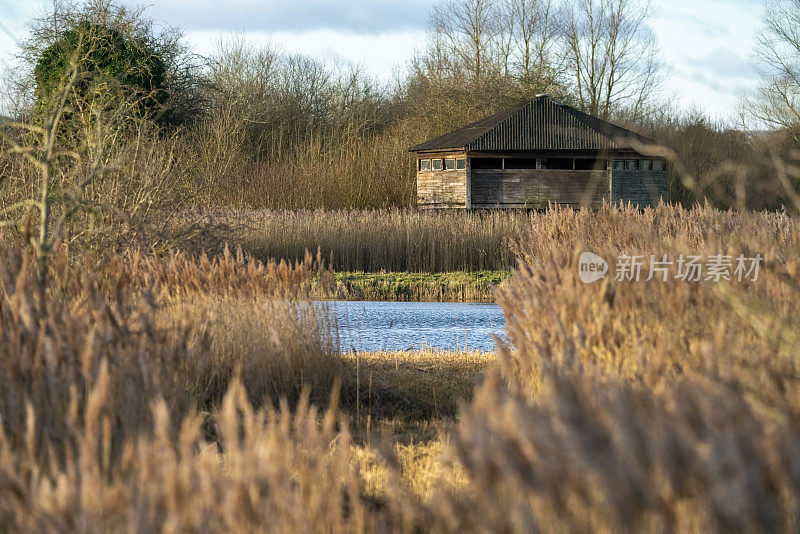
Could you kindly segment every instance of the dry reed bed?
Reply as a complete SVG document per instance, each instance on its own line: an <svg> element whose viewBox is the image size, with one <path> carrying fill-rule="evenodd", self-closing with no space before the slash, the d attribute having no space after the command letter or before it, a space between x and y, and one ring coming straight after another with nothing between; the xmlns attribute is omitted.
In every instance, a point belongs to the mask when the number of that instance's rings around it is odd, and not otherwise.
<svg viewBox="0 0 800 534"><path fill-rule="evenodd" d="M800 521L800 395L800 321L793 309L800 300L800 221L779 213L740 214L700 208L690 211L662 206L656 210L606 209L596 213L562 210L539 215L514 247L524 260L523 267L498 299L507 316L509 345L500 349L498 359L509 387L492 380L479 391L472 406L461 414L453 456L471 476L467 490L450 497L456 506L450 514L468 528L504 525L516 530L531 522L550 528L576 530L706 530L795 531ZM677 258L679 254L764 256L764 264L756 282L615 281L613 277L588 286L578 280L578 254L590 249L612 264L620 252L645 255L645 274L652 255Z"/></svg>
<svg viewBox="0 0 800 534"><path fill-rule="evenodd" d="M515 267L515 258L508 245L521 227L530 225L530 218L525 213L505 212L467 213L424 212L394 209L362 211L285 211L228 209L202 213L185 213L172 230L183 247L192 252L204 250L210 253L219 252L226 242L233 248L240 247L249 255L262 260L281 259L291 262L304 259L308 251L319 252L330 268L339 271L451 272L457 271L507 270Z"/></svg>
<svg viewBox="0 0 800 534"><path fill-rule="evenodd" d="M706 208L691 210L662 207L656 210L608 209L595 214L587 212L555 211L537 217L535 223L520 235L515 247L522 260L522 271L498 298L511 325L508 332L517 349L500 361L507 364L506 376L520 376L521 386L535 391L537 368L529 365L556 359L558 364L590 361L615 376L655 386L644 371L656 371L657 379L676 373L685 374L699 366L734 367L744 365L746 359L764 360L757 366L772 370L781 365L794 367L799 318L792 312L797 301L800 270L800 222L786 215L761 213L743 215ZM677 266L673 265L667 281L646 281L652 254L658 261L665 255L674 262L681 254L708 257L717 254L751 257L761 254L763 260L757 280L685 282L675 278ZM587 249L608 260L612 272L605 281L587 285L578 280L577 256ZM613 271L620 253L644 256L641 282L615 281Z"/></svg>
<svg viewBox="0 0 800 534"><path fill-rule="evenodd" d="M83 417L84 404L102 366L108 367L112 401L108 408L114 416L119 441L151 423L150 406L157 398L165 397L176 421L193 409L210 409L217 405L236 371L243 371L243 385L255 404L286 397L296 402L305 386L310 386L313 394L327 399L335 379L341 375L334 332L325 315L294 298L303 294L311 263L291 267L282 263L263 264L226 255L213 259L190 260L181 253L162 258L134 253L95 265L90 257L78 264L69 264L62 254L53 259L50 288L45 292L33 275L31 263L16 244L0 245L0 361L4 378L0 387L3 427L17 445L26 434L26 410L37 413L37 426L29 430L39 437L36 453L44 460L51 456L50 438L69 445L75 424Z"/></svg>
<svg viewBox="0 0 800 534"><path fill-rule="evenodd" d="M234 354L285 353L287 344L309 339L286 323L275 323L280 344L247 345L254 329L233 324L251 320L242 310L221 322L225 335L210 333L212 352L189 330L165 330L156 316L173 311L156 305L146 289L125 294L126 285L111 275L68 269L54 277L54 298L44 299L14 252L1 268L0 335L4 376L21 377L0 384L3 431L0 440L0 523L16 530L407 531L557 531L796 531L800 522L799 320L793 312L800 295L800 222L782 214L741 214L662 207L655 210L608 209L595 212L559 210L533 216L514 244L524 263L499 297L507 316L509 345L499 347L500 374L490 373L439 442L404 450L377 441L356 448L335 408L321 415L304 394L275 412L271 389L247 386L248 374L213 386L228 393L199 413L197 391L186 387L186 358L235 360ZM621 251L648 254L761 253L766 259L758 281L749 283L607 282L585 285L577 279L577 255L588 248L609 259ZM433 385L443 370L401 368L392 374L390 357L375 363L372 384L418 392ZM282 375L283 371L254 365L249 372ZM232 288L216 298L245 299ZM468 381L457 378L447 387L469 389ZM325 386L337 373L322 373L318 383ZM351 396L353 384L345 380L341 392ZM326 347L312 346L324 359Z"/></svg>

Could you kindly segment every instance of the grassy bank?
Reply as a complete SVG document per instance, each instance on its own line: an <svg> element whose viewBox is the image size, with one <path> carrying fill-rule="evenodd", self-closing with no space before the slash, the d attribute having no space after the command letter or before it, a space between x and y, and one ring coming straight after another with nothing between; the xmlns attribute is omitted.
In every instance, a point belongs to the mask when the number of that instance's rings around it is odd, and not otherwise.
<svg viewBox="0 0 800 534"><path fill-rule="evenodd" d="M332 297L345 300L435 302L493 302L495 288L502 287L511 275L509 271L480 271L478 272L424 273L373 273L353 272L335 273L336 290Z"/></svg>

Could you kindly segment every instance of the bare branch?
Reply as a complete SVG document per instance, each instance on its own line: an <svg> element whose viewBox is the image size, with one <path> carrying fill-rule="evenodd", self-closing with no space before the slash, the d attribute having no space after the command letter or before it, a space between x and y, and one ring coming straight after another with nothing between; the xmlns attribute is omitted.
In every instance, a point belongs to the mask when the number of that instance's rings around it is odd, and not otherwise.
<svg viewBox="0 0 800 534"><path fill-rule="evenodd" d="M606 117L620 105L628 106L636 113L652 95L661 82L660 69L655 38L646 25L650 12L650 2L643 0L580 0L565 6L562 16L562 59L564 68L574 80L581 105L589 113Z"/></svg>
<svg viewBox="0 0 800 534"><path fill-rule="evenodd" d="M41 203L35 200L31 199L27 199L15 203L9 206L0 209L0 214L8 213L24 207L34 207L40 210L42 209Z"/></svg>

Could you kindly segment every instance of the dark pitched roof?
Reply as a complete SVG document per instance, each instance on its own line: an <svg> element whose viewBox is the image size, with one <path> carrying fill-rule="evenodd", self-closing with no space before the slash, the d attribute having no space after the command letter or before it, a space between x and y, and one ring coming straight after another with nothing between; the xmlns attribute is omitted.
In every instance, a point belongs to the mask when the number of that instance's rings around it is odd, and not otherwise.
<svg viewBox="0 0 800 534"><path fill-rule="evenodd" d="M516 106L413 147L410 151L415 152L431 150L460 149L468 151L496 151L581 150L640 150L642 145L657 145L655 141L636 133L552 100L544 94L531 101Z"/></svg>

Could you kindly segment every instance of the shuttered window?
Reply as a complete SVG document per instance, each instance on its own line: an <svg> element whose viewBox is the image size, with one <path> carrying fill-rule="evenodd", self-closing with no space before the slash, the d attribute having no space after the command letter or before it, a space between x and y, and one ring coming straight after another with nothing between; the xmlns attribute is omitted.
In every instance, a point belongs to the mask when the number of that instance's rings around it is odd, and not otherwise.
<svg viewBox="0 0 800 534"><path fill-rule="evenodd" d="M505 169L512 169L535 170L537 166L536 158L505 158Z"/></svg>
<svg viewBox="0 0 800 534"><path fill-rule="evenodd" d="M574 167L574 160L571 158L547 158L543 159L542 168L550 170L572 170Z"/></svg>
<svg viewBox="0 0 800 534"><path fill-rule="evenodd" d="M503 169L503 160L500 158L471 158L471 169L477 170L488 169Z"/></svg>

